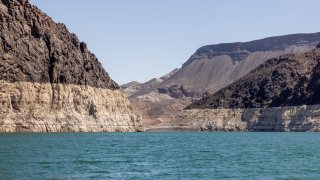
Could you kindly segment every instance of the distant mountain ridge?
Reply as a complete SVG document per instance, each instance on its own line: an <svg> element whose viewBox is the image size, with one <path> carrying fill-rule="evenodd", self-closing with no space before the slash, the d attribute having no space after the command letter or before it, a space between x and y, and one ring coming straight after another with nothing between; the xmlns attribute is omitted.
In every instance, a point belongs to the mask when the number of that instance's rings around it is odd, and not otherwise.
<svg viewBox="0 0 320 180"><path fill-rule="evenodd" d="M272 131L285 131L304 132L308 131L315 132L320 132L320 115L319 111L320 107L320 44L313 50L305 53L289 54L276 58L270 59L248 74L237 81L215 93L207 96L193 103L180 113L176 117L172 122L164 127L174 127L177 129L188 129L206 131Z"/></svg>
<svg viewBox="0 0 320 180"><path fill-rule="evenodd" d="M223 108L257 108L274 107L291 106L312 105L316 105L320 103L320 43L316 49L306 53L298 54L291 54L268 60L267 62L261 65L250 73L234 83L216 93L203 98L187 107L187 109L200 109Z"/></svg>
<svg viewBox="0 0 320 180"><path fill-rule="evenodd" d="M269 59L276 58L284 54L297 53L303 53L314 49L320 40L320 33L311 33L309 34L296 34L273 37L242 43L237 42L204 46L200 48L186 61L181 68L176 70L163 80L154 79L145 83L140 84L138 88L130 94L129 98L137 110L143 115L145 124L160 124L164 122L170 122L178 112L194 101L210 93L214 93L239 79L247 74ZM131 86L122 87L124 91Z"/></svg>
<svg viewBox="0 0 320 180"><path fill-rule="evenodd" d="M320 39L320 33L314 33L312 34L297 34L282 36L268 38L242 43L234 43L220 44L201 47L188 60L177 73L159 86L182 85L187 89L202 94L204 91L215 92L245 75L262 63L269 59L277 57L284 54L305 52L314 48Z"/></svg>
<svg viewBox="0 0 320 180"><path fill-rule="evenodd" d="M223 54L227 54L231 56L233 61L240 61L246 58L249 52L264 51L281 51L285 50L288 46L297 45L305 45L309 43L314 41L314 39L320 39L320 33L314 33L312 34L292 34L288 35L271 37L252 41L246 42L224 43L214 45L210 45L204 46L198 49L195 54L208 54L212 57L218 56ZM185 66L189 64L196 59L191 57L188 61L182 65Z"/></svg>

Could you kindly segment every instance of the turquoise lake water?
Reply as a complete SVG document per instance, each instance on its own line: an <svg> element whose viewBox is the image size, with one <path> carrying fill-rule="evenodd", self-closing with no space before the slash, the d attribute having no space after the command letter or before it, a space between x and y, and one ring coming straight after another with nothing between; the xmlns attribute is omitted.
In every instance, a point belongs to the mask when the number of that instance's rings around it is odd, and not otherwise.
<svg viewBox="0 0 320 180"><path fill-rule="evenodd" d="M0 134L0 179L133 179L219 179L223 178L236 179L320 179L320 134L316 133L234 133L174 132L166 133L62 133L36 134L32 133L10 134Z"/></svg>

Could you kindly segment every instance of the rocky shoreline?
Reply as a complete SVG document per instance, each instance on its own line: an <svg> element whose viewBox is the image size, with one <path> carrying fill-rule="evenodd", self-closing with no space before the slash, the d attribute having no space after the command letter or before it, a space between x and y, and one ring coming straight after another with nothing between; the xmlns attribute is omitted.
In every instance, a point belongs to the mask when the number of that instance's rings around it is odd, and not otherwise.
<svg viewBox="0 0 320 180"><path fill-rule="evenodd" d="M124 132L143 131L141 116L134 111L128 99L119 89L118 84L111 79L95 55L88 50L86 43L80 41L76 35L69 32L64 24L55 22L35 6L24 0L13 0L7 1L1 0L0 5L0 132Z"/></svg>
<svg viewBox="0 0 320 180"><path fill-rule="evenodd" d="M133 110L129 101L121 91L117 90L113 90L68 84L33 83L27 82L22 82L12 83L4 81L0 81L0 132L128 132L143 131L141 116Z"/></svg>
<svg viewBox="0 0 320 180"><path fill-rule="evenodd" d="M135 132L144 131L142 118L136 111L140 112L144 117L146 130L173 131L320 131L320 90L320 45L314 50L310 51L319 40L320 33L308 34L298 34L268 38L244 43L234 43L220 44L202 47L181 67L162 77L143 84L133 83L123 86L125 92L130 95L134 108L116 83L110 77L94 54L90 52L85 43L80 41L75 34L69 32L64 24L55 22L48 16L36 7L24 0L1 0L0 5L0 132ZM178 114L181 109L191 103L187 109ZM296 53L289 55L285 53Z"/></svg>
<svg viewBox="0 0 320 180"><path fill-rule="evenodd" d="M226 109L201 109L183 110L182 113L176 116L175 124L178 124L183 129L189 128L190 129L196 129L199 131L239 131L282 132L320 132L320 105L304 105L302 106L272 107L268 108L248 108Z"/></svg>

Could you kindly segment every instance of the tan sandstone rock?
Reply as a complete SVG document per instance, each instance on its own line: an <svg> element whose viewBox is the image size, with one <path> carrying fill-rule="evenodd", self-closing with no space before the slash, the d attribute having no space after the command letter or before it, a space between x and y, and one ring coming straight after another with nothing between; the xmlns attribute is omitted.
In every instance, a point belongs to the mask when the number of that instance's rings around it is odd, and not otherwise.
<svg viewBox="0 0 320 180"><path fill-rule="evenodd" d="M175 124L179 124L179 128L184 129L192 129L202 131L288 131L303 132L305 131L320 132L320 105L303 105L301 106L273 107L267 108L251 108L243 109L245 108L233 109L203 109L183 110L180 114L176 116Z"/></svg>
<svg viewBox="0 0 320 180"><path fill-rule="evenodd" d="M9 83L4 81L0 81L0 132L14 132L18 131L37 132L106 132L123 131L127 132L138 131L143 131L141 116L134 112L127 98L118 90L112 90L85 86L57 84L52 85L49 83L35 83L25 82Z"/></svg>

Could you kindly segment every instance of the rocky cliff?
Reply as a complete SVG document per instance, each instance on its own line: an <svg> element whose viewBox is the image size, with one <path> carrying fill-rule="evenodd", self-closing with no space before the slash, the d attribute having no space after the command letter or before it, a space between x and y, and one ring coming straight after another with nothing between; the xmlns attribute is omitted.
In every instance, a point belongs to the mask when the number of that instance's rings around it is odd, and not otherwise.
<svg viewBox="0 0 320 180"><path fill-rule="evenodd" d="M315 33L311 34L297 34L273 37L247 42L228 43L205 46L200 48L184 63L182 67L165 76L165 78L154 79L146 83L128 85L122 88L126 91L131 91L129 98L135 107L143 116L147 128L156 128L162 124L166 124L174 121L174 116L180 112L187 105L201 98L206 96L210 93L214 93L244 76L270 58L275 58L288 53L300 53L309 51L315 47L320 40L320 33ZM144 86L144 84L152 84L152 86Z"/></svg>
<svg viewBox="0 0 320 180"><path fill-rule="evenodd" d="M227 43L205 46L200 48L183 64L182 68L165 81L161 83L158 87L168 87L172 85L183 85L185 89L201 94L206 91L213 93L230 84L247 74L269 59L278 57L285 54L294 53L303 53L312 50L320 40L320 33L314 33L312 34L296 34L281 36L267 38L253 41L237 43Z"/></svg>
<svg viewBox="0 0 320 180"><path fill-rule="evenodd" d="M0 0L0 101L0 131L4 132L25 131L41 132L80 131L142 131L141 116L134 112L127 98L120 92L117 84L112 80L94 55L88 49L85 43L79 41L76 35L69 32L64 24L57 23L26 0Z"/></svg>
<svg viewBox="0 0 320 180"><path fill-rule="evenodd" d="M298 54L290 54L281 56L278 58L271 59L254 70L236 82L214 94L209 95L195 102L186 108L189 109L220 108L258 108L271 107L288 106L311 105L320 104L320 48L317 48L309 52Z"/></svg>
<svg viewBox="0 0 320 180"><path fill-rule="evenodd" d="M284 55L278 58L271 59L239 80L214 94L209 95L195 102L187 107L181 114L177 116L177 120L182 126L205 130L230 130L234 131L239 130L262 131L320 131L320 75L320 45L315 49L306 53Z"/></svg>
<svg viewBox="0 0 320 180"><path fill-rule="evenodd" d="M225 109L199 109L185 110L177 116L175 120L169 124L165 124L158 128L179 130L208 131L250 131L287 132L291 131L296 132L304 132L308 131L313 132L320 132L320 105L303 105L301 106L271 107L267 108L247 108Z"/></svg>

